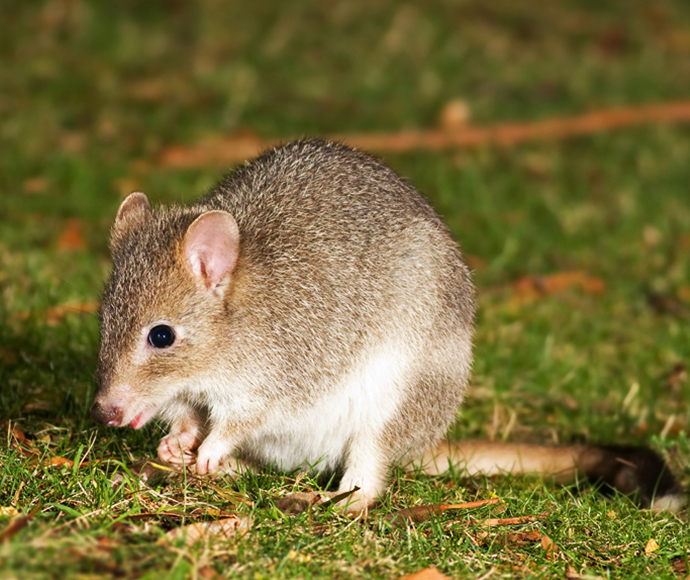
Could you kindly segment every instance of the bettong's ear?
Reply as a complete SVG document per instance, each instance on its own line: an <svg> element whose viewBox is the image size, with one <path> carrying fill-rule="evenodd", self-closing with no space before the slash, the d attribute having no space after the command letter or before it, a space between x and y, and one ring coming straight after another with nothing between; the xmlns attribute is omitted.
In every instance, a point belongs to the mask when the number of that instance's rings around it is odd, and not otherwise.
<svg viewBox="0 0 690 580"><path fill-rule="evenodd" d="M203 213L191 224L186 232L182 247L185 264L189 272L202 282L207 289L214 290L221 280L232 272L237 262L239 254L239 230L236 222L230 214L224 211L214 210Z"/></svg>
<svg viewBox="0 0 690 580"><path fill-rule="evenodd" d="M123 201L118 210L115 221L111 230L110 242L111 252L114 253L129 236L133 230L141 228L149 218L151 214L149 202L146 196L143 193L137 192L132 193Z"/></svg>

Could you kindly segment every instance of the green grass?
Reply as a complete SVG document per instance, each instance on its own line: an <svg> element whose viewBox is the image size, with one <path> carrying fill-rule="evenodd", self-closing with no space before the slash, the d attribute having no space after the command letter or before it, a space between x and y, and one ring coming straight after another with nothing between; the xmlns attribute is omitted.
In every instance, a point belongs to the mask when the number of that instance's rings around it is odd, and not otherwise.
<svg viewBox="0 0 690 580"><path fill-rule="evenodd" d="M154 454L162 427L116 431L98 427L88 417L99 334L96 315L69 313L50 321L50 308L95 303L110 266L106 234L123 194L138 188L158 202L190 201L211 187L222 173L218 168L179 170L161 168L156 159L165 148L247 129L265 137L433 127L444 103L459 98L468 102L474 122L486 123L580 113L590 108L690 98L690 5L682 0L540 1L329 2L99 2L0 2L0 371L0 420L15 422L35 437L34 447L46 458L131 461ZM690 133L688 126L650 126L613 133L512 148L385 156L386 160L430 197L473 263L480 299L473 384L452 434L458 437L490 437L524 441L625 441L651 444L666 453L686 488L690 480L690 381L668 381L672 368L690 363ZM104 463L77 468L44 466L19 454L6 437L0 449L0 506L33 515L29 525L0 545L0 578L193 578L396 577L434 565L450 577L564 577L567 565L589 578L669 578L687 575L690 540L688 514L654 516L619 498L604 500L589 486L562 488L534 478L467 479L458 474L434 478L397 473L381 507L363 524L326 510L286 519L275 510L274 498L297 489L316 489L317 482L291 474L255 474L216 486L192 481L138 489L131 483L112 487ZM166 529L233 510L254 518L254 528L243 536L190 547L165 545L158 540ZM390 529L381 520L390 511L423 503L468 501L495 496L502 498L505 508L483 507L466 514L450 513L406 529ZM521 299L512 283L526 276L581 271L604 282L600 295L574 288L532 300ZM485 518L544 514L537 522L486 529L476 524ZM71 219L79 220L84 247L66 251L57 242ZM551 559L539 543L520 543L515 535L533 530L550 537L559 548ZM666 312L649 306L652 293L665 299ZM643 551L650 537L661 547L651 555ZM0 532L12 518L0 516Z"/></svg>

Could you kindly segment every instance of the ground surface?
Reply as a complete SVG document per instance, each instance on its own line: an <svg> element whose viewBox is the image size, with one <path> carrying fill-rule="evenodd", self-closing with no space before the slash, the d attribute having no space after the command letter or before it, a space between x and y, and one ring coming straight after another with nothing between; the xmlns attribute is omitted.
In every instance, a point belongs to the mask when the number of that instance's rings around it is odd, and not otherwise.
<svg viewBox="0 0 690 580"><path fill-rule="evenodd" d="M286 519L274 507L274 499L290 491L316 489L313 480L274 473L217 483L187 482L138 489L130 483L112 488L99 459L129 461L152 455L163 430L155 425L138 432L99 428L88 418L98 340L96 306L109 265L106 233L123 194L142 189L156 202L188 201L207 190L228 169L211 164L182 169L161 163L169 148L235 135L273 137L433 128L446 104L457 99L468 107L472 123L483 124L577 114L593 109L690 98L690 4L680 1L430 2L235 2L98 2L56 1L0 4L0 358L0 416L8 433L0 450L0 578L398 577L433 565L449 577L686 577L690 536L688 516L653 516L620 497L605 502L592 487L563 488L532 479L396 476L383 505L363 524L326 510ZM650 125L615 132L511 147L383 155L426 194L448 223L474 269L480 298L474 379L453 435L547 442L613 441L646 442L663 451L687 488L690 477L690 385L684 372L690 353L690 126ZM249 533L188 545L158 541L168 529L233 513L254 519ZM383 519L390 511L426 503L454 503L496 497L504 502L392 529ZM33 438L18 449L14 425ZM31 517L18 532L16 513ZM485 518L500 518L502 525L483 527ZM505 518L535 516L509 526Z"/></svg>

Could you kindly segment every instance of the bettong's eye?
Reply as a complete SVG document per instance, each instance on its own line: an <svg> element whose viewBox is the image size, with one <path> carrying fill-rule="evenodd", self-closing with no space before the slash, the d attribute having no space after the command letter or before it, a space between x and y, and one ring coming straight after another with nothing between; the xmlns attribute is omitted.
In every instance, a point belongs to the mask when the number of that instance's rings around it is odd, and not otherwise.
<svg viewBox="0 0 690 580"><path fill-rule="evenodd" d="M175 332L169 325L157 325L150 330L148 337L148 341L151 346L161 349L169 347L175 342Z"/></svg>

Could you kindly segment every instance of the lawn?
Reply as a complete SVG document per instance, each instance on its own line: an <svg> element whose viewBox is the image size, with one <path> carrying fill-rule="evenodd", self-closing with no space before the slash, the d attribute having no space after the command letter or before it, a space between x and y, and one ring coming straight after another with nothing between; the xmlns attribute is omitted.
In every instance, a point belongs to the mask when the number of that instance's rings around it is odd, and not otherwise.
<svg viewBox="0 0 690 580"><path fill-rule="evenodd" d="M315 490L321 483L302 475L271 472L218 481L178 480L142 486L127 477L113 486L112 470L154 454L163 426L117 430L97 426L89 417L98 344L98 300L110 267L107 234L121 199L132 190L144 191L154 203L183 203L202 195L232 168L210 157L189 165L164 163L171 150L243 137L271 140L307 135L392 133L436 129L448 103L461 103L476 126L574 116L593 110L690 100L690 4L682 0L430 1L271 2L50 0L0 3L0 403L0 421L6 434L0 449L0 578L398 578L433 566L448 577L675 578L690 575L690 526L687 513L652 515L623 497L605 498L590 484L562 488L534 477L467 478L460 472L437 477L394 473L390 490L365 521L354 521L328 508L285 517L275 503L288 492ZM690 353L690 126L681 123L647 123L614 131L504 145L376 152L424 193L452 230L474 272L479 298L474 371L470 390L452 432L452 437L555 443L616 441L648 444L664 455L687 490L690 479L690 380L685 378ZM233 516L253 524L246 533L211 537L191 545L164 536L178 526ZM391 527L385 516L399 509L431 503L449 504L493 498L501 502L469 510L451 510L420 523Z"/></svg>

